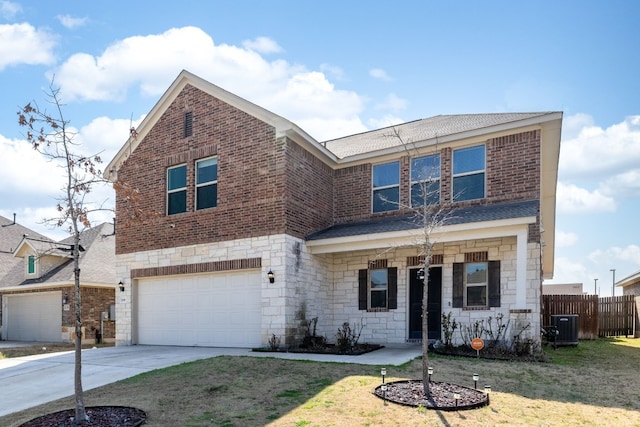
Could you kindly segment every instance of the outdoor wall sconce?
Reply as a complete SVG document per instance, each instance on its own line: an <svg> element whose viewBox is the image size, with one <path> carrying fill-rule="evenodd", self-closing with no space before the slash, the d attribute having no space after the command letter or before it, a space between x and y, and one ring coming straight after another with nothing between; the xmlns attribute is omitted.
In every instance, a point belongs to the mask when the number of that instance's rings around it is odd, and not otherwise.
<svg viewBox="0 0 640 427"><path fill-rule="evenodd" d="M477 383L479 379L479 374L475 373L473 374L474 388L475 389L477 390Z"/></svg>
<svg viewBox="0 0 640 427"><path fill-rule="evenodd" d="M271 269L270 269L268 273L267 272L267 276L268 278L270 283L273 284L275 280L275 276Z"/></svg>
<svg viewBox="0 0 640 427"><path fill-rule="evenodd" d="M431 377L433 373L434 372L433 367L428 367L428 380L429 384L431 381Z"/></svg>
<svg viewBox="0 0 640 427"><path fill-rule="evenodd" d="M124 292L125 288L124 284L121 280L118 284L119 288L121 292Z"/></svg>
<svg viewBox="0 0 640 427"><path fill-rule="evenodd" d="M422 268L420 268L417 273L417 278L420 280L424 280L425 278L425 270Z"/></svg>
<svg viewBox="0 0 640 427"><path fill-rule="evenodd" d="M68 304L68 295L66 294L65 293L62 297L62 304L64 305Z"/></svg>

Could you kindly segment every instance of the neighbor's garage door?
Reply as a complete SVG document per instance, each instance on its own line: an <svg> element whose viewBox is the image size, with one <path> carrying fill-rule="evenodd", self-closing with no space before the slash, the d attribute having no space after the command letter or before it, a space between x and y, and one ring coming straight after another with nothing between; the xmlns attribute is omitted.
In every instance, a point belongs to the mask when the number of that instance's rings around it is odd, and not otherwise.
<svg viewBox="0 0 640 427"><path fill-rule="evenodd" d="M261 281L260 272L247 272L147 279L138 281L137 318L137 342L141 344L162 345L197 346L249 347L259 346L261 342Z"/></svg>
<svg viewBox="0 0 640 427"><path fill-rule="evenodd" d="M50 342L62 342L61 328L62 322L62 299L61 292L53 292L34 293L17 295L5 295L6 303L7 340Z"/></svg>

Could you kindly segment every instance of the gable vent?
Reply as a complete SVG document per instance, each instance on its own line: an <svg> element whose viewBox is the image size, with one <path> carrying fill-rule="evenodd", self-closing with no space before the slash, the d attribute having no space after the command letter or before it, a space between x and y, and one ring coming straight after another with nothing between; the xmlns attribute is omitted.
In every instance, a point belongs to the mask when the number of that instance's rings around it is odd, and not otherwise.
<svg viewBox="0 0 640 427"><path fill-rule="evenodd" d="M185 112L184 117L184 138L189 137L193 135L193 112L189 111L190 112Z"/></svg>

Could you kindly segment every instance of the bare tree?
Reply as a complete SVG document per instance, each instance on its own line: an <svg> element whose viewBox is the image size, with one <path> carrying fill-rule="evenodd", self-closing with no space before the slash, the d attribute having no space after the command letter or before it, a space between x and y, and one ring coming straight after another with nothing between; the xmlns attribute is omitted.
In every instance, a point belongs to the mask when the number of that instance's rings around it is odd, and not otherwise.
<svg viewBox="0 0 640 427"><path fill-rule="evenodd" d="M420 152L411 141L405 140L398 129L394 127L391 135L387 136L397 139L412 160L410 181L411 187L411 192L408 205L404 205L399 199L397 203L402 210L407 210L413 213L415 223L421 227L421 233L415 244L420 250L423 260L420 266L420 270L423 286L422 309L422 377L424 393L427 398L431 398L428 370L429 366L428 311L429 270L431 262L431 255L435 243L432 237L434 230L444 225L447 219L451 218L452 213L451 209L446 209L440 199L440 161L437 141L431 152Z"/></svg>
<svg viewBox="0 0 640 427"><path fill-rule="evenodd" d="M63 187L63 195L58 200L57 207L58 217L45 219L45 222L59 227L68 226L67 230L73 238L69 248L73 260L75 293L74 321L75 325L75 359L74 380L75 402L75 425L83 425L87 419L85 408L82 381L82 333L80 271L79 265L81 232L92 225L89 220L89 214L103 207L91 208L85 199L95 184L108 182L102 178L98 165L102 162L99 155L90 156L76 153L78 145L74 142L75 134L70 127L69 121L64 118L59 89L55 88L52 81L48 92L44 92L55 111L52 115L45 109L40 109L36 102L29 103L18 111L18 124L26 129L26 138L33 148L47 159L59 165L64 170L65 183Z"/></svg>

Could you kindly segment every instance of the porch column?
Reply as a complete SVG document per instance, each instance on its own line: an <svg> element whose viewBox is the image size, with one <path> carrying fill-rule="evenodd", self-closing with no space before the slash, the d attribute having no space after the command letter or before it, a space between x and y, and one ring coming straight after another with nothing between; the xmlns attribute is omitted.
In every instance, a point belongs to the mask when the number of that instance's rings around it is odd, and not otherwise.
<svg viewBox="0 0 640 427"><path fill-rule="evenodd" d="M527 277L527 250L528 228L525 228L516 232L517 241L516 256L516 309L526 309Z"/></svg>

